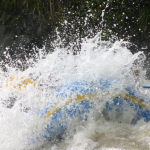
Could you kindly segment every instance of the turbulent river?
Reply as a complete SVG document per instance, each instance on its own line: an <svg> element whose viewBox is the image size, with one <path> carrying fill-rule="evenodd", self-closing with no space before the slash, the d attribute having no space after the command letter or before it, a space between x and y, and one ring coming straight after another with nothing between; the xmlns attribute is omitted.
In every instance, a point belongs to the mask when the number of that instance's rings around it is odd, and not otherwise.
<svg viewBox="0 0 150 150"><path fill-rule="evenodd" d="M112 113L109 117L105 117L101 112L103 108L99 105L97 110L92 111L87 118L86 122L84 121L79 122L74 120L69 124L61 139L55 139L52 141L45 140L36 142L29 142L28 138L31 132L36 129L36 134L40 134L41 130L40 127L42 123L39 119L38 111L44 108L47 103L51 101L51 99L55 99L54 95L58 89L67 84L70 84L77 81L86 80L95 81L100 78L118 78L122 81L117 86L121 91L125 85L134 86L135 88L139 86L150 85L150 82L145 78L146 70L143 69L143 63L145 59L144 53L140 52L133 54L130 51L127 47L130 43L123 41L117 41L114 43L107 41L101 41L101 37L99 33L94 38L88 39L83 39L81 46L81 52L77 55L67 54L65 48L56 47L53 53L44 56L44 48L39 50L40 53L37 62L33 62L31 58L27 63L32 64L29 68L24 71L19 71L19 69L7 66L7 72L2 71L2 67L0 73L1 75L0 80L1 84L0 91L0 150L32 150L30 149L38 150L143 150L150 150L150 122L146 122L142 119L135 124L131 123L132 117L130 112L124 114L120 117ZM10 77L19 78L24 77L22 78L30 79L36 83L37 83L35 87L29 85L21 90L13 86L6 86ZM150 98L150 90L146 88L143 92L147 94ZM138 67L138 77L134 73L134 69ZM103 102L113 100L108 98ZM38 84L46 84L40 87ZM113 88L108 92L113 92Z"/></svg>

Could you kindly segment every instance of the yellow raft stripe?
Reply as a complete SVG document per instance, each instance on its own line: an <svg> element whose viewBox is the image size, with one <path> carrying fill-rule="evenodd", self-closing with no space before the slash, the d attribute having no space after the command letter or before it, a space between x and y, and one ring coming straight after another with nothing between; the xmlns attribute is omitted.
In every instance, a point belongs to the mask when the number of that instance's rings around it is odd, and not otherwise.
<svg viewBox="0 0 150 150"><path fill-rule="evenodd" d="M109 95L114 98L117 97L125 99L137 104L142 107L146 107L145 108L150 110L150 106L145 104L143 101L137 98L130 94L125 94L123 97L121 94L115 95L113 95L108 92L106 93L104 93L100 95L101 94L94 93L83 95L78 95L74 98L71 98L71 97L66 101L64 105L60 107L59 104L59 103L54 106L51 110L47 111L45 115L41 118L48 118L49 116L54 114L63 107L68 104L74 101L87 101L93 99L93 100L98 99L99 99L99 96L102 97L108 96Z"/></svg>
<svg viewBox="0 0 150 150"><path fill-rule="evenodd" d="M150 110L150 105L145 104L144 101L141 100L137 98L132 95L128 94L126 94L123 98L137 104L142 107L144 107L149 110ZM118 96L121 97L121 94Z"/></svg>
<svg viewBox="0 0 150 150"><path fill-rule="evenodd" d="M79 95L78 95L74 98L69 97L71 98L67 98L69 99L65 102L64 106L74 101L79 101L80 100L85 101L90 99L94 99L99 98L96 96L98 95L94 93L94 94ZM44 114L43 118L46 118L50 116L51 115L52 115L60 109L62 108L59 106L56 105L58 105L60 104L59 103L54 106L51 110L47 111L45 115Z"/></svg>
<svg viewBox="0 0 150 150"><path fill-rule="evenodd" d="M34 88L37 84L38 86L41 85L36 83L30 79L27 79L23 77L18 78L16 77L9 77L8 81L7 79L6 87L12 86L10 87L20 90L23 88L24 88L28 87L26 86L30 84L31 86L32 84Z"/></svg>

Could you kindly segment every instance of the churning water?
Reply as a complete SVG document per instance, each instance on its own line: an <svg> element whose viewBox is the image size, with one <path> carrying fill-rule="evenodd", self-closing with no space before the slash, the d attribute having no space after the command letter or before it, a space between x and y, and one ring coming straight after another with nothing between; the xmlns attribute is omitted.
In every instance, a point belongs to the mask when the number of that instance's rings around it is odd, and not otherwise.
<svg viewBox="0 0 150 150"><path fill-rule="evenodd" d="M44 48L39 50L40 54L36 63L31 60L33 59L28 60L28 63L33 65L23 72L15 68L7 66L7 72L0 71L1 76L0 80L1 84L0 93L0 150L26 150L30 149L39 150L136 150L146 150L150 149L150 122L144 122L143 120L139 120L136 124L131 124L132 117L130 113L122 114L122 118L118 118L112 111L111 117L107 118L101 114L103 106L97 106L97 109L92 111L89 115L86 122L84 121L79 122L75 119L69 124L67 129L61 139L56 139L53 141L48 141L44 140L32 143L28 141L29 135L35 130L38 135L42 130L42 126L43 120L40 120L38 112L44 108L47 103L51 101L51 99L55 99L55 94L58 89L64 85L83 80L94 81L101 78L119 78L120 81L117 87L120 91L127 85L136 87L146 85L150 85L150 82L145 80L145 71L142 67L145 57L143 53L139 52L133 55L127 48L130 43L123 41L117 41L113 43L100 40L100 34L97 34L93 39L83 39L81 46L81 52L77 55L67 54L66 49L57 47L53 53L44 56ZM18 78L22 77L30 79L36 83L45 84L41 88L38 84L34 87L33 85L27 85L24 89L20 90L11 85L7 87L6 86L9 77L13 77ZM134 73L134 63L140 72L138 77ZM150 91L146 88L143 92L150 96ZM103 100L104 101L112 101L111 97ZM112 94L114 89L109 89Z"/></svg>

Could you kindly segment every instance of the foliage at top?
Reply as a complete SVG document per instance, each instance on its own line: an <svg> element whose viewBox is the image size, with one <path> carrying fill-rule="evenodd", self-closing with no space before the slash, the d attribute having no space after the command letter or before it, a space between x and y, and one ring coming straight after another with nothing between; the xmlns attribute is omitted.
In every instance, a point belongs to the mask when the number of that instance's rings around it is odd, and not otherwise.
<svg viewBox="0 0 150 150"><path fill-rule="evenodd" d="M119 38L123 38L127 40L132 39L136 36L145 36L150 37L150 0L0 0L0 20L6 25L13 27L17 22L22 14L26 13L27 14L35 14L39 16L42 22L46 22L52 26L59 27L59 30L65 32L61 36L66 39L66 43L70 41L75 41L76 39L80 39L85 36L90 37L94 36L95 33L103 28L103 34L107 40L113 34ZM104 18L102 18L102 12L105 11Z"/></svg>

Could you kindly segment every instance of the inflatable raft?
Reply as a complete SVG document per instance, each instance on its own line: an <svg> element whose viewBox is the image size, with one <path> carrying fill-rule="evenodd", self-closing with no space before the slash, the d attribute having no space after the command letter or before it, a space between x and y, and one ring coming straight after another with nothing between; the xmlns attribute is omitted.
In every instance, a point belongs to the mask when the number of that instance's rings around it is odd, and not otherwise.
<svg viewBox="0 0 150 150"><path fill-rule="evenodd" d="M105 117L109 117L109 114L117 113L118 116L126 112L130 113L132 117L131 123L135 124L138 120L142 119L147 122L150 121L150 107L149 102L142 93L131 88L125 88L125 90L121 91L117 89L118 79L99 79L99 80L92 82L83 81L79 82L75 82L69 85L64 86L58 90L55 96L55 100L51 100L43 109L40 113L40 119L46 121L43 123L42 130L39 135L34 133L30 136L29 140L33 142L43 139L49 140L53 140L55 138L60 138L68 127L69 124L75 120L79 122L86 121L88 118L88 114L94 110L99 111L97 106L103 105L101 112Z"/></svg>

